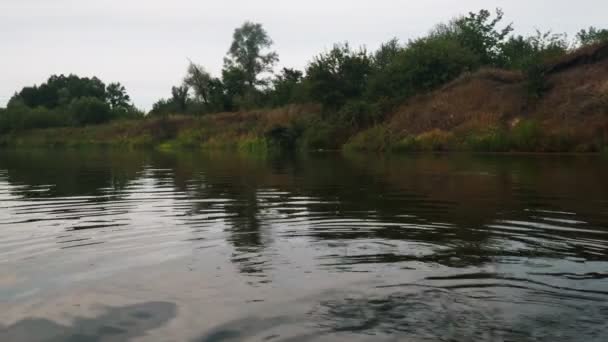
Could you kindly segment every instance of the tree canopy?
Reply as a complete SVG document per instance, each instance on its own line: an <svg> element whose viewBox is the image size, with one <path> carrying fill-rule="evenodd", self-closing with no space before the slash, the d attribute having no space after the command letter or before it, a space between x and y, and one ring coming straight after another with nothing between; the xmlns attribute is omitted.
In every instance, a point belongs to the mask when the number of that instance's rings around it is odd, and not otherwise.
<svg viewBox="0 0 608 342"><path fill-rule="evenodd" d="M278 54L273 51L263 51L269 49L274 43L260 23L245 22L243 25L235 30L233 36L233 40L225 60L225 69L237 69L243 72L246 84L251 88L260 85L265 85L267 81L259 78L260 74L266 72L272 72L272 68L278 60Z"/></svg>

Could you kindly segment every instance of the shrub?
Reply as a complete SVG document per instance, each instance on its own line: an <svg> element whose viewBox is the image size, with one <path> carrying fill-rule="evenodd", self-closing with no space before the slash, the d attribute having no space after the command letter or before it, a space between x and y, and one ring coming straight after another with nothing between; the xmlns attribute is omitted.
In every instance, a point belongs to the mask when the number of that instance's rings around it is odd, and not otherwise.
<svg viewBox="0 0 608 342"><path fill-rule="evenodd" d="M392 145L392 151L397 152L412 152L420 150L420 147L415 137L411 136L406 136Z"/></svg>
<svg viewBox="0 0 608 342"><path fill-rule="evenodd" d="M320 101L324 106L335 109L340 107L349 100L360 97L363 93L365 89L367 79L372 69L372 60L365 50L352 50L347 43L343 45L336 45L328 52L315 57L313 61L309 64L306 70L307 75L305 81L310 97L316 101Z"/></svg>
<svg viewBox="0 0 608 342"><path fill-rule="evenodd" d="M454 137L452 133L437 129L435 129L421 134L416 137L416 143L422 150L429 151L443 151L448 150L452 145L453 147Z"/></svg>
<svg viewBox="0 0 608 342"><path fill-rule="evenodd" d="M389 130L383 126L377 126L359 133L351 138L344 146L345 150L361 151L380 152L390 150L391 140L391 135Z"/></svg>
<svg viewBox="0 0 608 342"><path fill-rule="evenodd" d="M471 133L466 137L465 142L466 147L474 151L487 152L506 152L510 150L511 144L508 134L505 130L497 127L492 127L484 131Z"/></svg>
<svg viewBox="0 0 608 342"><path fill-rule="evenodd" d="M238 150L244 152L252 153L257 154L264 154L268 153L269 147L268 149L268 144L267 139L253 136L249 136L242 138L238 141Z"/></svg>
<svg viewBox="0 0 608 342"><path fill-rule="evenodd" d="M83 97L73 101L70 106L70 110L77 124L81 125L98 124L109 121L112 117L112 113L109 105L100 99L92 97Z"/></svg>
<svg viewBox="0 0 608 342"><path fill-rule="evenodd" d="M300 130L299 126L293 125L287 127L279 125L275 125L264 134L266 142L274 149L285 151L290 150L295 150L298 138L302 135L302 131Z"/></svg>
<svg viewBox="0 0 608 342"><path fill-rule="evenodd" d="M336 141L337 132L336 128L332 126L327 123L320 121L315 121L317 122L312 122L308 128L304 131L302 141L302 148L307 149L313 150L330 149L336 149L339 145Z"/></svg>
<svg viewBox="0 0 608 342"><path fill-rule="evenodd" d="M535 151L541 143L542 137L542 132L539 126L535 121L531 120L521 120L512 128L511 133L512 144L514 148L520 151Z"/></svg>
<svg viewBox="0 0 608 342"><path fill-rule="evenodd" d="M349 101L342 107L338 113L338 123L340 126L348 129L357 130L379 123L382 119L381 111L377 105L368 103L364 101L356 100L358 101Z"/></svg>

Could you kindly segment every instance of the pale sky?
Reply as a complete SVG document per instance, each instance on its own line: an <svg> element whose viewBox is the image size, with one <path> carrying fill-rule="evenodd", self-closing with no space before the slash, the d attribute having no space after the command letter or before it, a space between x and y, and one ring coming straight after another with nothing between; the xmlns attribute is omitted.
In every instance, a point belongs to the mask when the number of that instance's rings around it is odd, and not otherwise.
<svg viewBox="0 0 608 342"><path fill-rule="evenodd" d="M12 94L23 87L44 82L51 74L72 73L82 76L97 76L106 83L118 81L125 85L136 106L147 109L159 98L169 96L171 86L181 83L189 59L204 66L215 75L219 74L224 56L230 44L233 30L247 20L262 23L275 43L274 49L279 53L280 61L276 68L285 66L302 69L313 56L331 47L334 43L348 41L353 46L363 46L373 49L393 37L406 41L424 34L436 24L458 15L485 8L492 9L499 7L505 11L506 21L513 22L517 33L531 33L535 28L568 33L571 39L578 30L590 26L607 27L608 0L418 0L311 0L299 1L275 0L0 0L0 106L4 106Z"/></svg>

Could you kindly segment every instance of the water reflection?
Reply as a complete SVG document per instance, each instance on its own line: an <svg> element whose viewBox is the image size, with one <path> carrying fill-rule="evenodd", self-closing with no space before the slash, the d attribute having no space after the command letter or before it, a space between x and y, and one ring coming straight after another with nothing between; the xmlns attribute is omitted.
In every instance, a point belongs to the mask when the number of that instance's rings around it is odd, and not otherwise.
<svg viewBox="0 0 608 342"><path fill-rule="evenodd" d="M121 291L128 292L153 270L167 287L149 281L150 301L166 300L191 309L197 300L210 301L208 291L215 290L214 304L240 312L208 328L203 337L193 322L182 329L192 329L192 338L238 340L255 331L276 341L291 335L300 339L368 337L373 334L409 336L420 339L485 340L547 340L583 334L592 340L607 315L608 274L608 161L595 157L567 156L493 156L439 155L384 158L325 154L290 158L264 159L222 154L102 151L0 151L0 274L11 281L0 278L0 303L14 313L26 299L41 298L61 289L88 282L111 285L119 274L127 274ZM244 319L242 303L280 308L277 314L263 317L254 312ZM302 295L308 299L298 303L297 315L286 302ZM286 334L285 328L267 328L274 325L304 332ZM330 297L324 294L328 289L338 293ZM213 315L212 307L200 310Z"/></svg>
<svg viewBox="0 0 608 342"><path fill-rule="evenodd" d="M105 341L128 341L136 337L144 336L148 331L159 327L173 319L176 314L176 305L168 302L149 302L129 306L108 308L104 314L93 318L76 318L70 326L62 325L50 320L35 318L24 319L7 327L0 326L0 340L5 341L51 342L56 341L78 341L82 342Z"/></svg>

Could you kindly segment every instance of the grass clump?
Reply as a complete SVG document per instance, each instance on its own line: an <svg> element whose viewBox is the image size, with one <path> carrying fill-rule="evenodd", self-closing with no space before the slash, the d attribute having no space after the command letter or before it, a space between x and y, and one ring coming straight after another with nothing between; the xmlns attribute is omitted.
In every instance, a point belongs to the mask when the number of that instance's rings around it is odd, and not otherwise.
<svg viewBox="0 0 608 342"><path fill-rule="evenodd" d="M454 148L455 144L455 138L453 133L437 129L432 130L418 135L415 139L416 145L423 151L446 151Z"/></svg>
<svg viewBox="0 0 608 342"><path fill-rule="evenodd" d="M508 132L505 129L497 127L491 127L486 130L475 132L471 132L465 139L464 143L465 147L473 151L484 152L508 152L511 148L511 143Z"/></svg>
<svg viewBox="0 0 608 342"><path fill-rule="evenodd" d="M391 133L385 126L376 126L360 133L351 138L344 146L344 150L355 151L381 152L391 150Z"/></svg>

